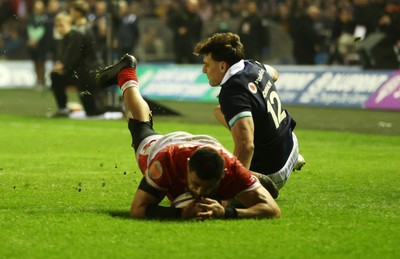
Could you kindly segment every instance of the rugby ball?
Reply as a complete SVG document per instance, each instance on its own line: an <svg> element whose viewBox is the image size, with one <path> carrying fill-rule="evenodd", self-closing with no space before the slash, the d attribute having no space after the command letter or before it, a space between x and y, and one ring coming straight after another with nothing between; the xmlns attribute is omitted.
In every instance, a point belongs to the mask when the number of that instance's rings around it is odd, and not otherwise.
<svg viewBox="0 0 400 259"><path fill-rule="evenodd" d="M191 202L195 199L194 198L189 191L180 195L172 202L171 206L177 208L182 208L186 206Z"/></svg>

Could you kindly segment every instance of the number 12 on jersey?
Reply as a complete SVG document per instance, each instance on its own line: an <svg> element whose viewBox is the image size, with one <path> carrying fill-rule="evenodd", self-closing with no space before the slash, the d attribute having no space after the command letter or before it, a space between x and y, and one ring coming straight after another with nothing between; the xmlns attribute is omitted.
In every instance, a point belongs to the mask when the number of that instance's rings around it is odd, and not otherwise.
<svg viewBox="0 0 400 259"><path fill-rule="evenodd" d="M270 113L274 122L276 129L279 128L281 122L286 118L286 114L285 110L282 110L282 107L280 99L278 93L275 91L271 91L271 92L268 99L266 98L267 105L267 109L268 113ZM276 111L274 108L273 104L276 104Z"/></svg>

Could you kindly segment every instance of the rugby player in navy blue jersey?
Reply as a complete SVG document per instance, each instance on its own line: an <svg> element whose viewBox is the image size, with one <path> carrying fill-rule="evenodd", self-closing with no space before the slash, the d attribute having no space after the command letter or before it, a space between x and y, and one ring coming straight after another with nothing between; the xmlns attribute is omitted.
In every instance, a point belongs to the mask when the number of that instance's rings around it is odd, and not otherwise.
<svg viewBox="0 0 400 259"><path fill-rule="evenodd" d="M207 75L210 86L221 86L219 97L219 105L215 110L216 119L230 130L234 141L234 154L242 162L244 166L252 171L259 172L269 177L275 184L278 190L283 187L293 170L299 170L305 162L303 157L299 153L298 141L293 131L296 125L295 121L282 105L275 83L278 77L277 71L272 67L253 60L244 60L244 47L238 35L233 33L217 33L212 36L198 43L195 47L194 54L203 56L203 72Z"/></svg>

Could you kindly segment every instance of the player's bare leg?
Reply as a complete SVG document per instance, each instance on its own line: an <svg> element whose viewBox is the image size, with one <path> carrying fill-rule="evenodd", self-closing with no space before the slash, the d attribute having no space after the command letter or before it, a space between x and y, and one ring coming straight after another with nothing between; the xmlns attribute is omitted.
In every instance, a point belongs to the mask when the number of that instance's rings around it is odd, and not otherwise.
<svg viewBox="0 0 400 259"><path fill-rule="evenodd" d="M130 115L128 112L128 116L129 118L131 113L132 117L139 121L150 121L150 113L151 115L150 109L147 103L143 98L141 95L138 87L130 87L132 88L127 88L123 93L123 100L125 108L125 111L130 112Z"/></svg>
<svg viewBox="0 0 400 259"><path fill-rule="evenodd" d="M137 62L135 57L131 55L126 54L121 60L116 63L112 65L107 67L98 73L97 80L98 86L104 88L109 86L118 84L121 89L123 93L123 100L124 104L128 117L132 117L139 121L149 121L151 115L150 109L147 103L143 98L139 90L138 80L136 74L136 68Z"/></svg>

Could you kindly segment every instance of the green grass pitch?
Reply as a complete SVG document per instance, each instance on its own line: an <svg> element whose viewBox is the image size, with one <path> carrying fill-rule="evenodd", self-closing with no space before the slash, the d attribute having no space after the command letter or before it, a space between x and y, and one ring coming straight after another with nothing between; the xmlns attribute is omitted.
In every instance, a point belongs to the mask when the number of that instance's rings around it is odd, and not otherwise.
<svg viewBox="0 0 400 259"><path fill-rule="evenodd" d="M130 204L141 177L130 145L131 139L124 120L110 121L51 119L40 116L10 114L4 111L0 116L0 258L400 258L399 240L400 212L400 138L398 134L372 134L341 130L325 130L302 127L301 120L296 131L300 144L300 149L307 162L303 170L292 175L277 201L282 211L282 218L275 220L214 220L198 222L132 220L128 216ZM173 118L168 120L155 118L155 129L162 133L183 130L196 134L209 134L217 138L229 149L233 148L231 137L223 127L213 124L200 124L186 123ZM0 111L3 102L0 91ZM399 113L391 113L394 120ZM396 120L391 127L398 128Z"/></svg>

